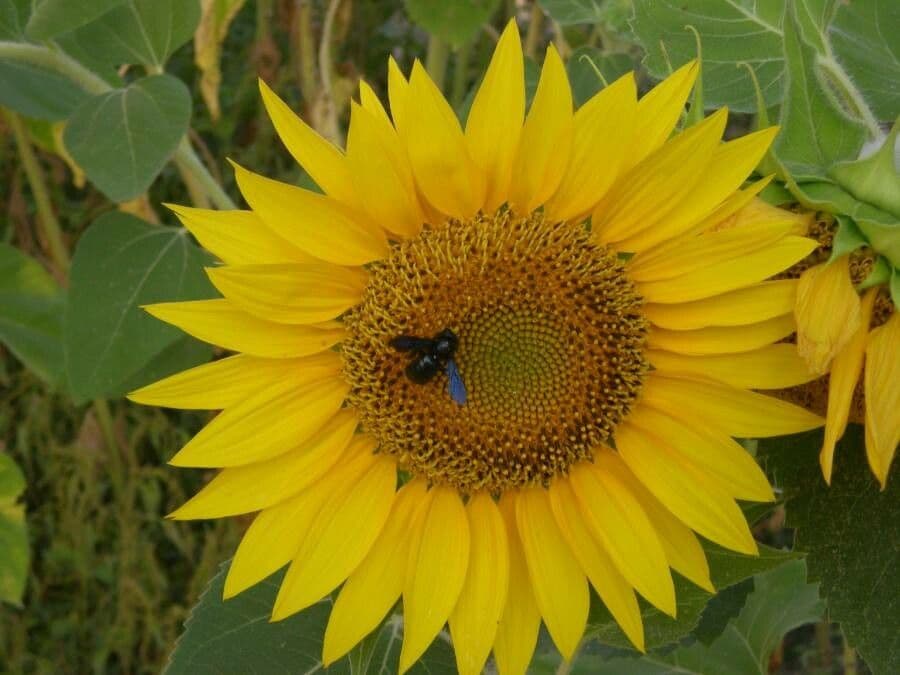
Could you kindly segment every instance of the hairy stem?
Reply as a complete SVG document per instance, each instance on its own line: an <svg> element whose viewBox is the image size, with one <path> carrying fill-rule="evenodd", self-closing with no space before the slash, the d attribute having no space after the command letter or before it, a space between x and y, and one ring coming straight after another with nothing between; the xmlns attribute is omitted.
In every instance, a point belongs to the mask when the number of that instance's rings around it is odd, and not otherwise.
<svg viewBox="0 0 900 675"><path fill-rule="evenodd" d="M878 122L865 100L851 79L836 60L830 57L821 57L817 59L817 63L847 108L863 122L871 138L876 139L883 136Z"/></svg>

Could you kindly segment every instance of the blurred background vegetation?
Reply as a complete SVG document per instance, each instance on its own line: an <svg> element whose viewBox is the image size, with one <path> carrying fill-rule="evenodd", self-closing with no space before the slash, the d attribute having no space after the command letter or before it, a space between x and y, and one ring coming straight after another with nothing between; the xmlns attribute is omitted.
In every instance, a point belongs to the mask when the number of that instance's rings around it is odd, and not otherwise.
<svg viewBox="0 0 900 675"><path fill-rule="evenodd" d="M164 70L188 86L192 105L188 143L206 171L225 191L217 195L184 158L165 164L146 191L119 202L88 180L63 147L63 123L29 117L7 99L0 120L0 240L33 259L64 288L76 243L91 223L106 212L127 212L155 224L176 224L175 218L160 205L167 202L222 207L237 191L226 157L267 176L305 185L310 182L279 143L258 98L257 77L265 80L320 133L341 144L350 101L362 76L384 97L389 54L406 70L420 58L463 116L501 28L511 15L518 18L528 59L526 76L533 91L546 43L554 39L567 61L578 104L608 81L634 68L642 91L653 81L642 65L644 53L628 22L634 11L631 0L474 0L456 3L439 0L203 0L198 28L169 57ZM164 462L206 422L209 415L143 408L114 397L71 396L65 381L40 374L0 345L0 452L14 459L24 477L23 503L30 556L25 577L10 583L24 586L24 595L0 606L0 671L11 673L156 673L162 670L191 608L220 563L232 554L245 523L238 519L193 523L167 521L163 518L209 478L203 471L170 470ZM770 672L866 672L834 626L824 621L790 631L769 660ZM780 546L791 539L778 510L757 527L761 539ZM0 36L7 40L12 18L29 0L0 0ZM131 83L162 68L124 65L106 80ZM733 115L731 134L748 129L752 115ZM15 86L15 73L0 69L0 88ZM49 100L66 92L47 90Z"/></svg>

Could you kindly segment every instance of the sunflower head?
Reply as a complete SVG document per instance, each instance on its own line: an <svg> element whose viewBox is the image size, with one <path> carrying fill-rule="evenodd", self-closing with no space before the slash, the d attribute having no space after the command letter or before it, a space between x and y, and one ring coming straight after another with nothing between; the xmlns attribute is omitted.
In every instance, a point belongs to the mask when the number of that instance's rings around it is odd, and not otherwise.
<svg viewBox="0 0 900 675"><path fill-rule="evenodd" d="M319 137L263 84L263 100L283 142L323 191L308 191L235 168L249 210L224 213L178 207L182 222L223 264L209 270L222 299L150 306L152 314L237 354L140 389L131 398L144 403L223 410L171 462L223 470L173 516L191 519L257 512L230 567L225 595L231 596L289 564L272 614L277 621L339 589L325 636L324 662L335 661L378 625L401 597L405 633L399 668L409 668L448 622L461 673L479 672L492 650L500 673L525 672L542 620L565 659L584 636L591 584L638 649L645 647L637 594L669 615L677 611L671 568L706 590L713 590L698 534L749 555L757 549L736 499L769 500L773 495L763 472L734 439L798 432L822 424L816 415L756 391L797 385L814 377L791 345L778 343L793 331L797 280L769 280L817 247L783 211L760 209L754 198L767 181L743 184L775 136L772 128L724 143L725 110L687 129L675 130L698 71L690 62L638 99L633 74L625 75L575 110L564 67L553 46L548 49L536 93L526 111L522 50L514 22L503 33L464 127L418 62L407 79L393 60L389 66L390 115L366 84L352 112L345 150ZM434 337L449 329L456 348L438 348Z"/></svg>

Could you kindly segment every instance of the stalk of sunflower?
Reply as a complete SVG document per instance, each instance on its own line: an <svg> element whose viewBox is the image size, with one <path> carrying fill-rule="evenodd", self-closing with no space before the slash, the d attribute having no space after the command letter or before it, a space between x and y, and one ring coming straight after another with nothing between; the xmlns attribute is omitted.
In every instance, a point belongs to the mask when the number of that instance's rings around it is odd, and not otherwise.
<svg viewBox="0 0 900 675"><path fill-rule="evenodd" d="M130 395L138 403L223 411L170 461L177 466L222 468L221 473L171 517L206 518L258 512L230 567L224 595L231 597L290 564L271 616L277 621L309 606L341 586L326 630L323 662L334 662L377 626L402 596L404 620L400 670L407 670L448 622L460 673L479 673L492 650L501 674L525 672L543 621L564 658L570 659L585 631L591 583L638 650L645 644L636 592L669 616L677 611L670 567L711 592L708 564L695 532L733 550L753 555L758 550L736 500L771 501L772 488L755 462L732 437L765 437L815 428L824 421L799 407L751 390L791 387L812 377L792 345L772 344L792 332L796 280L765 281L810 254L817 242L794 234L795 223L777 215L747 227L717 230L715 225L747 210L765 181L740 189L776 134L771 128L722 144L726 110L670 138L694 83L696 64L686 65L638 101L633 74L623 76L574 112L565 69L554 47L548 48L535 98L526 116L522 49L512 21L499 41L464 128L419 63L407 79L392 60L389 65L390 117L366 84L352 110L346 153L319 137L263 84L262 99L283 142L326 194L284 185L236 166L238 185L252 210L223 213L173 206L188 229L225 264L208 270L223 299L152 305L147 311L199 338L240 353L163 380ZM464 406L448 392L445 372L419 384L404 374L410 358L393 349L399 336L432 336L448 328L459 339L454 359L469 394Z"/></svg>
<svg viewBox="0 0 900 675"><path fill-rule="evenodd" d="M811 226L810 234L820 241L818 249L798 265L793 275L799 277L795 314L797 323L797 349L812 371L819 375L828 374L827 389L826 418L824 441L820 456L820 465L826 482L831 483L835 447L850 420L864 423L866 454L871 469L884 490L900 437L900 319L885 284L876 284L858 293L857 288L871 273L875 255L868 247L833 258L832 253L835 223L827 217Z"/></svg>

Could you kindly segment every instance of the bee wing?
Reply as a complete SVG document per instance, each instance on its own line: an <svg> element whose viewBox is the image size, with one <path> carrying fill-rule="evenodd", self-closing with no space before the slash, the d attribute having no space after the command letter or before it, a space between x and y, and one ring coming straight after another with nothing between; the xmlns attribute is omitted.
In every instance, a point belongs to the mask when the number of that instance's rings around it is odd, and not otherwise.
<svg viewBox="0 0 900 675"><path fill-rule="evenodd" d="M447 361L446 371L448 376L448 388L450 396L458 405L464 405L467 400L467 392L459 370L454 360L451 359Z"/></svg>
<svg viewBox="0 0 900 675"><path fill-rule="evenodd" d="M389 343L396 350L405 352L416 351L426 351L430 349L433 341L427 338L418 337L406 335L401 335L391 339Z"/></svg>

